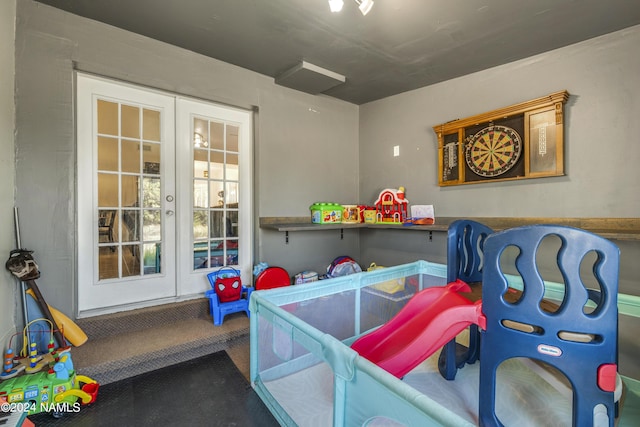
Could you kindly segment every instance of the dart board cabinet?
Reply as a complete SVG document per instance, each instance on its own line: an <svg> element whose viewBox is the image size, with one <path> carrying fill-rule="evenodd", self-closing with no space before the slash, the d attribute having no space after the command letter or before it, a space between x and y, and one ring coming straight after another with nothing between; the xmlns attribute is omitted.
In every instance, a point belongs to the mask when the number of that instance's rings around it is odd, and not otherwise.
<svg viewBox="0 0 640 427"><path fill-rule="evenodd" d="M471 117L453 120L433 127L438 138L439 186L445 186L564 175L563 154L563 109L569 95L566 90L543 97Z"/></svg>

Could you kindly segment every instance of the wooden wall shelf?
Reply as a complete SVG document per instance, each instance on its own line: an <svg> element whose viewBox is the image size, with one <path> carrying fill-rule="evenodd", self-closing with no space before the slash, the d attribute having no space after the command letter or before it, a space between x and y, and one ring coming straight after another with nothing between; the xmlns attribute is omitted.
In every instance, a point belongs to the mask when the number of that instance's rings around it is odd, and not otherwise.
<svg viewBox="0 0 640 427"><path fill-rule="evenodd" d="M467 217L469 219L481 222L497 231L524 225L543 224L554 224L575 227L590 231L605 238L616 240L640 241L640 218L563 218L541 217ZM312 224L309 217L260 217L260 228L284 232L295 231L313 231L355 229L394 229L412 231L446 232L450 224L461 217L438 217L435 224L431 225L408 226L385 224L348 223L330 224Z"/></svg>

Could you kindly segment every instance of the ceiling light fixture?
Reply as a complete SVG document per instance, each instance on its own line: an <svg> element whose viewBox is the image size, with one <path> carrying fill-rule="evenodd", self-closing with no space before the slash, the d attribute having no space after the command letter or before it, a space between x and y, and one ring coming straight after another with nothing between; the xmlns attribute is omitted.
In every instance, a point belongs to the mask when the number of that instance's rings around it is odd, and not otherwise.
<svg viewBox="0 0 640 427"><path fill-rule="evenodd" d="M198 132L194 132L194 146L197 148L208 148L208 143L204 136Z"/></svg>
<svg viewBox="0 0 640 427"><path fill-rule="evenodd" d="M360 10L363 15L367 15L369 13L373 6L374 2L373 0L355 0Z"/></svg>
<svg viewBox="0 0 640 427"><path fill-rule="evenodd" d="M341 11L344 4L343 0L328 0L331 12L339 12Z"/></svg>

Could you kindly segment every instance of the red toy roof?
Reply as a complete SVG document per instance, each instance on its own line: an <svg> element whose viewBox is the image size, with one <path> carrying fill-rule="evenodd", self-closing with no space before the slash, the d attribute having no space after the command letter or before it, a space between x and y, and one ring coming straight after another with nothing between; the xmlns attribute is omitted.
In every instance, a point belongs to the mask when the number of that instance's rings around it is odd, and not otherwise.
<svg viewBox="0 0 640 427"><path fill-rule="evenodd" d="M398 190L394 189L386 189L381 191L375 203L376 204L378 204L382 203L382 200L385 195L389 195L390 194L393 198L394 203L403 204L407 204L408 200L403 198L403 199L399 198L398 195Z"/></svg>

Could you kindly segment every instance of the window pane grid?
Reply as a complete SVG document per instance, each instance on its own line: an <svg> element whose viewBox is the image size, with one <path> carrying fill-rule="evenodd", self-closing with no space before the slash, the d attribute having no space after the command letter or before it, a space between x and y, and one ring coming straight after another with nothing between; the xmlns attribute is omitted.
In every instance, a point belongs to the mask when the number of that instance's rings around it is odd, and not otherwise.
<svg viewBox="0 0 640 427"><path fill-rule="evenodd" d="M239 185L237 171L238 156L237 131L238 127L228 124L199 117L193 119L194 140L193 145L193 238L194 270L219 267L238 264L238 250L237 229L238 207L237 190ZM233 148L236 152L230 152L228 148ZM230 146L229 141L236 138Z"/></svg>
<svg viewBox="0 0 640 427"><path fill-rule="evenodd" d="M160 160L161 145L160 130L160 111L104 100L98 100L98 172L98 187L99 227L98 252L99 280L127 278L160 273L160 256L162 241L160 201L161 195ZM114 221L108 221L111 214L115 216ZM110 231L103 224L110 222Z"/></svg>

